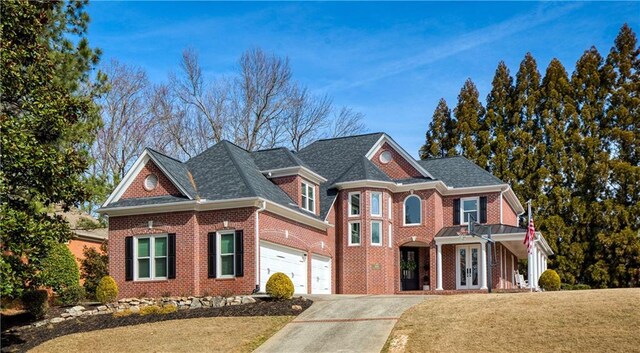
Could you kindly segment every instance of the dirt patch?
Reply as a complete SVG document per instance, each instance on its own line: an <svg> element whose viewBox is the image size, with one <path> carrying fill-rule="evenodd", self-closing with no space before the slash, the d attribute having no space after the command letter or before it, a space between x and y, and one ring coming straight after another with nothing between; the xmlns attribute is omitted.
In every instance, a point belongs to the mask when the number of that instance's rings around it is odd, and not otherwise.
<svg viewBox="0 0 640 353"><path fill-rule="evenodd" d="M256 298L258 302L248 304L228 306L216 308L208 308L181 310L174 313L159 315L134 315L123 317L115 317L111 315L82 316L56 324L50 324L36 328L31 328L15 332L6 332L3 321L1 345L3 352L23 352L53 338L76 333L157 322L173 320L215 317L239 317L262 316L296 316L309 307L313 302L303 298L296 298L284 301L274 301L267 298ZM293 310L292 305L299 305L302 310Z"/></svg>

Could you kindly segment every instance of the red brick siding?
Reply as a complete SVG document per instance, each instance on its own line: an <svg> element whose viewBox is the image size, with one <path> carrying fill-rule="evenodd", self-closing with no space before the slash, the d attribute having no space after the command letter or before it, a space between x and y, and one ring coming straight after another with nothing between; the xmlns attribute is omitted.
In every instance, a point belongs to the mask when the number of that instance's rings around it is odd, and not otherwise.
<svg viewBox="0 0 640 353"><path fill-rule="evenodd" d="M123 199L162 196L169 195L180 196L182 194L163 172L155 164L152 160L149 160L135 178L128 188L121 197ZM144 182L147 176L152 174L155 174L158 178L158 182L156 188L152 190L147 190L144 185Z"/></svg>
<svg viewBox="0 0 640 353"><path fill-rule="evenodd" d="M373 163L392 179L404 179L414 177L419 177L422 175L413 166L392 147L388 143L384 143L381 147L371 159ZM385 151L389 151L392 156L392 161L386 164L380 163L379 155Z"/></svg>
<svg viewBox="0 0 640 353"><path fill-rule="evenodd" d="M518 226L518 217L516 213L511 206L506 200L503 196L502 201L502 223L507 225Z"/></svg>

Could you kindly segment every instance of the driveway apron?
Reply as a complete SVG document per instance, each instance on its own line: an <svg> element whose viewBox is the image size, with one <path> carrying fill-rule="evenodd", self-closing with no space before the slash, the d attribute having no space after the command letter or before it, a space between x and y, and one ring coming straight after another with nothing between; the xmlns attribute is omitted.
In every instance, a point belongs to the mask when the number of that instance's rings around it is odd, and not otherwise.
<svg viewBox="0 0 640 353"><path fill-rule="evenodd" d="M259 347L255 352L274 352L283 353L306 352L379 352L384 345L392 329L402 313L412 306L425 300L426 296L394 295L318 295L307 297L314 301L313 305Z"/></svg>

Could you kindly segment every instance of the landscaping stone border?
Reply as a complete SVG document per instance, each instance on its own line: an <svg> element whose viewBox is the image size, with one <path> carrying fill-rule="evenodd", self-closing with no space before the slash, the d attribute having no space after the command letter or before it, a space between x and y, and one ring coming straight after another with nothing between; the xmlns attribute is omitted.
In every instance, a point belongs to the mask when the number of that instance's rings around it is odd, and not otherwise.
<svg viewBox="0 0 640 353"><path fill-rule="evenodd" d="M198 297L190 296L188 297L139 298L127 298L121 299L114 303L103 305L88 309L82 305L78 305L68 309L59 316L35 322L31 324L11 329L17 331L33 327L38 327L49 324L54 324L82 316L111 314L128 310L134 313L139 313L141 308L154 305L162 307L167 306L171 306L175 307L179 310L203 308L204 307L220 307L234 305L239 305L257 302L252 296L233 296L229 297L215 296L210 296Z"/></svg>

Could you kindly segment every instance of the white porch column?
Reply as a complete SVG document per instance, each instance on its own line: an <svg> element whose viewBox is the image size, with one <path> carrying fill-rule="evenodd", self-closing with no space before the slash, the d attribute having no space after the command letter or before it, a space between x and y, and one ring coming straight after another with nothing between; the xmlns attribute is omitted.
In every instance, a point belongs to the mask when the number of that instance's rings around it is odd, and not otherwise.
<svg viewBox="0 0 640 353"><path fill-rule="evenodd" d="M538 279L539 275L538 271L538 250L535 243L534 242L533 249L533 253L532 257L533 261L532 268L533 266L533 287L531 288L536 289L538 286Z"/></svg>
<svg viewBox="0 0 640 353"><path fill-rule="evenodd" d="M533 280L534 276L533 270L534 268L533 263L534 265L533 255L533 251L529 252L528 253L527 261L528 265L528 269L527 273L529 288L532 289L534 288Z"/></svg>
<svg viewBox="0 0 640 353"><path fill-rule="evenodd" d="M544 272L543 265L543 257L544 257L541 251L538 252L539 256L538 266L539 268L539 275L540 275Z"/></svg>
<svg viewBox="0 0 640 353"><path fill-rule="evenodd" d="M443 290L442 283L442 245L440 244L436 244L437 248L437 260L436 267L437 277L436 275L437 281L436 285L436 290Z"/></svg>
<svg viewBox="0 0 640 353"><path fill-rule="evenodd" d="M487 253L486 249L487 243L488 242L485 241L481 242L481 288L479 289L487 289L487 266L488 268L487 259Z"/></svg>

